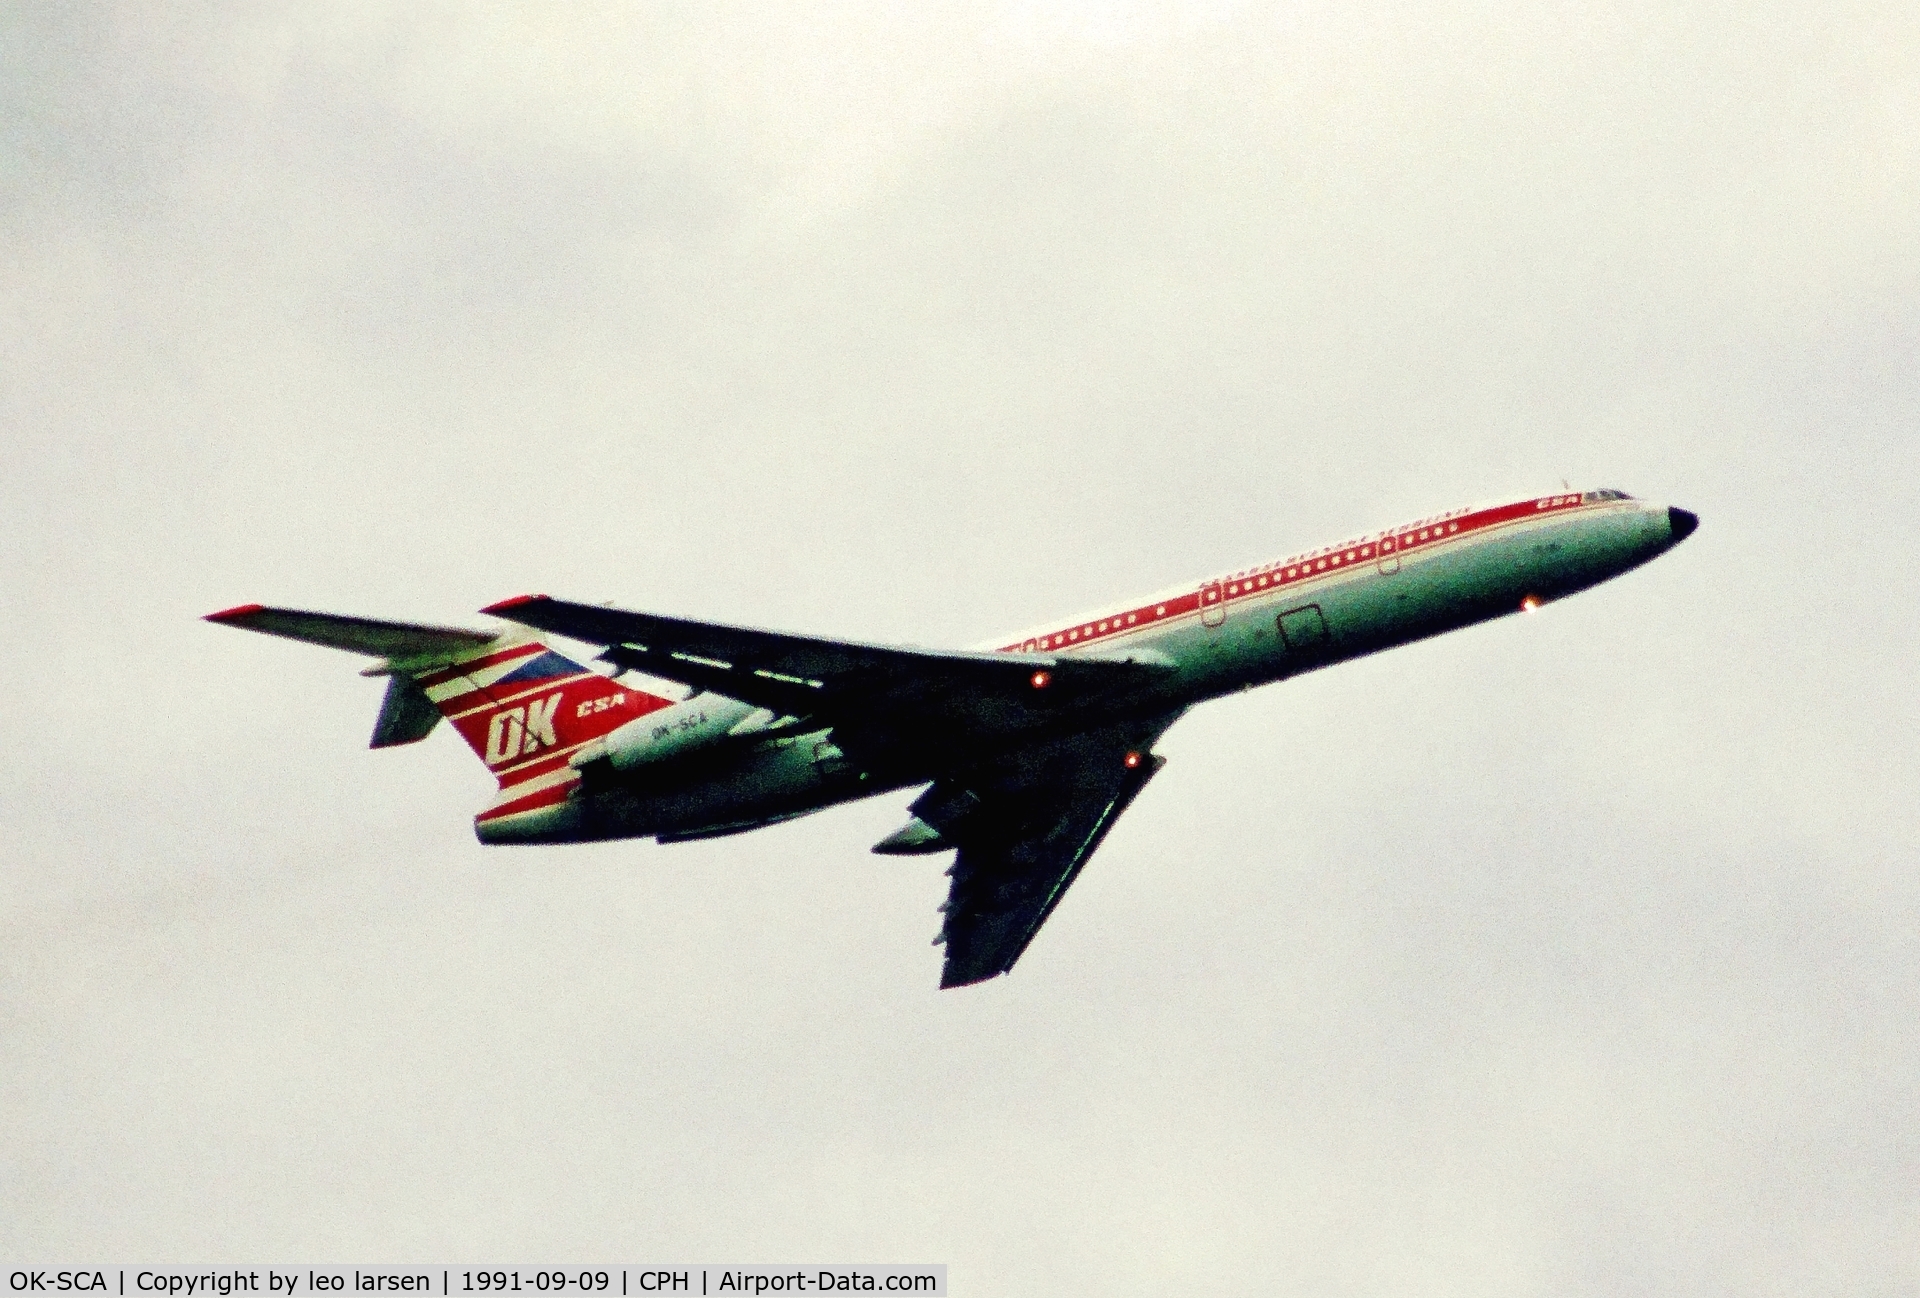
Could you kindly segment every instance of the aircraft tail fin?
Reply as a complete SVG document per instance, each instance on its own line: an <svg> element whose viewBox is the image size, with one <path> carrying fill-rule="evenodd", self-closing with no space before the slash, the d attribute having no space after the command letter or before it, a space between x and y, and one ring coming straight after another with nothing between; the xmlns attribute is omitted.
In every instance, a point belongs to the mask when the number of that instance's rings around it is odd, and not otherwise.
<svg viewBox="0 0 1920 1298"><path fill-rule="evenodd" d="M584 667L549 648L524 627L495 632L385 621L251 604L206 616L210 621L379 658L361 674L390 678L369 746L380 748L423 740L445 717L499 780L501 796L494 805L523 801L530 783L564 792L574 774L566 761L574 751L635 718L671 704L671 700L639 690Z"/></svg>
<svg viewBox="0 0 1920 1298"><path fill-rule="evenodd" d="M432 732L442 718L440 710L410 676L396 674L391 676L376 722L370 746L375 749L418 742Z"/></svg>

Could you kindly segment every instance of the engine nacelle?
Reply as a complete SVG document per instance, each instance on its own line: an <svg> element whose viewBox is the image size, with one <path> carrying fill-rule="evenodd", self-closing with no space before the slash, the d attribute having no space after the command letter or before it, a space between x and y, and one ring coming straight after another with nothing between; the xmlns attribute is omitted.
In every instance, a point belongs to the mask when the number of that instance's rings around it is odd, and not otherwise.
<svg viewBox="0 0 1920 1298"><path fill-rule="evenodd" d="M770 711L715 694L701 694L682 702L639 717L577 752L570 761L577 768L604 759L616 770L625 771L676 757L736 735L768 729L776 718Z"/></svg>

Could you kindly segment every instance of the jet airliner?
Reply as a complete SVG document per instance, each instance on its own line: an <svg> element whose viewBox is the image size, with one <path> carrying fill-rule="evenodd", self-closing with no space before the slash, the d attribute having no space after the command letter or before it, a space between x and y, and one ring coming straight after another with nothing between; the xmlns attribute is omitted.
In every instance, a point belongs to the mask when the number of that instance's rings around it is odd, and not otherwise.
<svg viewBox="0 0 1920 1298"><path fill-rule="evenodd" d="M722 625L527 594L481 610L513 625L495 630L438 627L250 605L211 614L207 620L360 653L378 660L363 673L389 680L371 741L374 748L421 741L445 717L498 779L498 794L474 821L484 844L545 844L646 837L665 843L743 832L877 793L923 785L905 824L871 850L902 855L956 851L937 945L945 945L942 987L970 985L1010 971L1119 816L1165 763L1153 745L1195 703L1522 610L1593 586L1662 554L1696 530L1696 515L1603 488L1455 509L1031 629L971 651L938 651L849 642ZM599 645L610 671L591 670L554 651L540 631Z"/></svg>

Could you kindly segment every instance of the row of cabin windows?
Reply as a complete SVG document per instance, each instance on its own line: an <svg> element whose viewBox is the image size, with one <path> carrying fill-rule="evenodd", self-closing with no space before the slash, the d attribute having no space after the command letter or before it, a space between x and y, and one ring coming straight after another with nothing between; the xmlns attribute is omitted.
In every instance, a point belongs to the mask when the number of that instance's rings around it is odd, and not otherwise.
<svg viewBox="0 0 1920 1298"><path fill-rule="evenodd" d="M1304 572L1309 573L1372 557L1373 547L1368 545L1316 560L1289 566L1285 571L1284 579L1292 579ZM1060 635L1040 638L1038 644L1045 647L1108 631L1122 629L1123 619L1115 618ZM1400 538L1403 544L1414 544L1458 532L1458 522L1423 529ZM1266 587L1284 578L1262 575L1255 579L1229 584L1226 589L1229 595ZM1585 493L1586 501L1634 500L1627 492L1609 488ZM1128 614L1123 625L1134 626L1138 615ZM1165 615L1163 606L1156 610L1156 616Z"/></svg>

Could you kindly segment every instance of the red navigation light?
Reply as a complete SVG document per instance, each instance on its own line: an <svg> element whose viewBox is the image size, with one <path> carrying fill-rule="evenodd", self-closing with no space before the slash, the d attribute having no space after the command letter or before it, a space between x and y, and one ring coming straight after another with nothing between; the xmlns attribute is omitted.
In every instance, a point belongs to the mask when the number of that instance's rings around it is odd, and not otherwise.
<svg viewBox="0 0 1920 1298"><path fill-rule="evenodd" d="M1531 594L1521 600L1520 607L1522 611L1531 612L1540 607L1541 601L1539 597Z"/></svg>
<svg viewBox="0 0 1920 1298"><path fill-rule="evenodd" d="M1136 751L1128 751L1124 758L1124 765L1129 769L1135 769L1139 767L1142 761L1141 754Z"/></svg>
<svg viewBox="0 0 1920 1298"><path fill-rule="evenodd" d="M1049 685L1051 678L1050 673L1044 670L1040 670L1033 673L1030 679L1031 686L1036 689L1042 689Z"/></svg>

